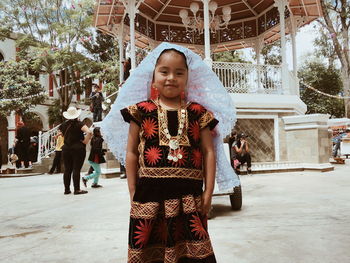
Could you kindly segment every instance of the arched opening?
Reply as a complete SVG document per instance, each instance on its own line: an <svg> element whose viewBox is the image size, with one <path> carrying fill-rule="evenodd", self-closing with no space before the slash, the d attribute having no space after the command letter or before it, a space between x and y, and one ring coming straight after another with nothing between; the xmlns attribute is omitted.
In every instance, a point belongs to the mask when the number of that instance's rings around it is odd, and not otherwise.
<svg viewBox="0 0 350 263"><path fill-rule="evenodd" d="M8 143L8 123L6 118L1 116L0 117L0 143L1 153L0 155L2 156L1 160L0 160L2 164L6 164L7 162Z"/></svg>
<svg viewBox="0 0 350 263"><path fill-rule="evenodd" d="M43 123L39 115L33 112L26 112L22 117L23 121L26 126L31 132L31 136L38 136L39 132L43 130Z"/></svg>
<svg viewBox="0 0 350 263"><path fill-rule="evenodd" d="M4 61L5 59L2 53L0 51L0 62Z"/></svg>

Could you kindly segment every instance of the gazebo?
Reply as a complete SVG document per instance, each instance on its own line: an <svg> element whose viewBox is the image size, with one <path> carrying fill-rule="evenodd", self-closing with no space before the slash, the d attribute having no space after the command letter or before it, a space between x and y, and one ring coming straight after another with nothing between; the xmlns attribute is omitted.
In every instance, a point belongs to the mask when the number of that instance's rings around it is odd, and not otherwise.
<svg viewBox="0 0 350 263"><path fill-rule="evenodd" d="M277 162L295 160L287 146L288 142L288 132L291 126L286 127L283 118L287 116L303 115L306 111L306 105L299 99L299 85L297 77L296 34L299 28L322 16L319 0L199 0L195 1L173 0L98 0L95 10L94 25L97 29L118 39L119 47L123 47L125 41L129 42L132 68L136 67L135 48L152 49L164 41L175 43L185 46L200 54L217 75L230 94L236 104L238 120L237 129L241 131L245 131L251 135L252 146L256 150L252 158L259 162ZM212 61L211 54L219 52L245 48L252 47L256 54L256 63L232 63ZM281 65L262 65L260 61L260 53L263 46L281 39L281 51L282 61ZM286 37L288 33L291 38L293 61L293 70L289 72L286 55ZM120 57L123 58L124 51L120 48Z"/></svg>

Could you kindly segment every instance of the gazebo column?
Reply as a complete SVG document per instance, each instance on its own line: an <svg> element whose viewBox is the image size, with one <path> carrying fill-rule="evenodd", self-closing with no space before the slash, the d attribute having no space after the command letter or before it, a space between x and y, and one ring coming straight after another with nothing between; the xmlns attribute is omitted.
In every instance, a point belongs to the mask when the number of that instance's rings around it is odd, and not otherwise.
<svg viewBox="0 0 350 263"><path fill-rule="evenodd" d="M204 14L204 36L205 56L204 60L208 65L211 69L212 65L212 62L210 48L210 30L209 11L209 1L211 0L202 0L204 6L203 10Z"/></svg>
<svg viewBox="0 0 350 263"><path fill-rule="evenodd" d="M254 43L254 50L256 54L257 73L257 78L258 92L262 92L263 91L263 87L261 84L261 75L263 72L263 71L260 65L261 65L261 51L264 45L264 37L262 36L256 39Z"/></svg>
<svg viewBox="0 0 350 263"><path fill-rule="evenodd" d="M291 23L290 31L291 33L292 51L293 63L293 73L295 80L295 94L299 96L300 96L299 86L299 82L297 74L297 63L296 44L296 38L297 26L297 22L295 18L293 17L292 16Z"/></svg>
<svg viewBox="0 0 350 263"><path fill-rule="evenodd" d="M14 111L12 111L8 117L7 115L8 129L8 148L11 148L13 145L15 140L16 134L16 115Z"/></svg>
<svg viewBox="0 0 350 263"><path fill-rule="evenodd" d="M136 66L136 61L135 42L135 22L136 12L138 7L141 2L142 1L132 0L124 0L123 3L126 9L126 11L128 14L130 21L130 43L131 47L130 51L131 65L131 73Z"/></svg>
<svg viewBox="0 0 350 263"><path fill-rule="evenodd" d="M278 9L279 14L280 18L280 29L281 45L282 65L282 87L283 91L287 94L291 94L291 92L288 86L288 67L286 53L286 47L285 26L285 7L287 6L288 2L287 0L273 0L275 1L275 5Z"/></svg>
<svg viewBox="0 0 350 263"><path fill-rule="evenodd" d="M113 31L114 35L116 35L118 39L119 53L119 82L121 83L123 82L124 70L123 62L124 58L124 48L123 41L124 35L123 25L121 24L119 25L113 25L112 33Z"/></svg>

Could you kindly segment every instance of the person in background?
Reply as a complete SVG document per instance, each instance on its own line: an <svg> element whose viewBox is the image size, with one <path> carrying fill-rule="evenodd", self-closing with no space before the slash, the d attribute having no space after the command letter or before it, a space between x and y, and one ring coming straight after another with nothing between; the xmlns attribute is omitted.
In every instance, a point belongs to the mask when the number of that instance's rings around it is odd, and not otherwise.
<svg viewBox="0 0 350 263"><path fill-rule="evenodd" d="M99 127L95 127L93 131L93 137L91 141L91 149L88 161L91 166L93 167L94 171L90 174L82 177L82 180L86 188L87 186L87 181L91 179L94 179L93 184L90 186L93 188L97 188L102 187L102 186L98 184L99 178L101 171L100 164L106 162L104 156L104 152L107 151L103 149L103 139Z"/></svg>
<svg viewBox="0 0 350 263"><path fill-rule="evenodd" d="M251 157L248 143L246 139L247 137L244 133L240 133L237 135L236 142L233 146L234 151L236 155L236 159L241 163L235 168L237 174L241 173L240 172L240 167L245 163L247 163L247 174L250 175L251 173Z"/></svg>
<svg viewBox="0 0 350 263"><path fill-rule="evenodd" d="M30 138L30 144L28 152L29 158L28 156L29 162L29 167L31 168L33 163L37 162L38 152L38 137L36 136L34 136Z"/></svg>
<svg viewBox="0 0 350 263"><path fill-rule="evenodd" d="M30 137L30 130L26 127L22 121L21 121L19 122L18 123L18 127L16 135L16 140L17 138L16 145L16 150L19 160L20 164L20 168L24 168L28 167L29 159L29 155Z"/></svg>
<svg viewBox="0 0 350 263"><path fill-rule="evenodd" d="M129 57L121 63L123 63L123 80L126 81L130 75L131 65L131 58Z"/></svg>
<svg viewBox="0 0 350 263"><path fill-rule="evenodd" d="M56 173L61 173L61 165L62 149L64 142L64 138L61 130L58 130L58 132L56 136L54 137L56 140L55 155L52 166L49 172L49 174L53 174L55 171L56 169Z"/></svg>
<svg viewBox="0 0 350 263"><path fill-rule="evenodd" d="M90 96L93 112L93 121L95 122L102 121L102 111L103 111L102 107L102 103L104 100L103 94L102 93L98 85L94 83L93 86L94 90L91 94Z"/></svg>
<svg viewBox="0 0 350 263"><path fill-rule="evenodd" d="M62 131L64 139L64 144L62 148L62 152L65 169L63 177L65 190L64 193L66 195L71 193L70 188L70 184L72 175L73 173L74 194L76 195L85 194L89 192L80 189L80 172L83 165L86 153L86 145L90 140L92 136L92 133L88 127L82 122L77 119L81 113L80 109L78 110L74 107L69 107L67 111L63 112L63 116L68 120L60 126L60 130Z"/></svg>

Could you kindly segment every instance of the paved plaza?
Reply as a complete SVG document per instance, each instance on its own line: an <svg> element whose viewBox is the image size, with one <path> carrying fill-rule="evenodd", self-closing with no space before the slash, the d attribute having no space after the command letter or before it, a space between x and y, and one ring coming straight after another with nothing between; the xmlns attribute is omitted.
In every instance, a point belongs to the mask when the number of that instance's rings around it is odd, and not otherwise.
<svg viewBox="0 0 350 263"><path fill-rule="evenodd" d="M350 159L345 165L336 167L335 171L325 173L313 172L301 172L242 176L243 206L241 211L231 211L228 196L213 197L214 218L209 221L209 229L218 263L268 263L289 263L350 262ZM0 262L23 263L59 262L64 263L76 262L93 263L126 263L129 204L126 180L122 180L118 178L101 180L104 189L90 189L88 195L63 195L62 174L15 178L0 178Z"/></svg>

